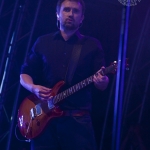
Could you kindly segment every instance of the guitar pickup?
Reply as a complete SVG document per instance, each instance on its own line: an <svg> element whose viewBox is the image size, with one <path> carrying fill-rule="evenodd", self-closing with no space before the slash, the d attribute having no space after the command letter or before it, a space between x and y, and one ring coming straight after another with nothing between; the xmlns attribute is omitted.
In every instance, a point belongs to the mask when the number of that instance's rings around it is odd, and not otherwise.
<svg viewBox="0 0 150 150"><path fill-rule="evenodd" d="M34 120L35 118L36 117L41 115L42 114L42 110L40 104L39 104L34 107L36 108L32 108L30 111L31 118Z"/></svg>
<svg viewBox="0 0 150 150"><path fill-rule="evenodd" d="M48 101L48 108L51 109L55 107L55 106L53 102L53 97L51 97Z"/></svg>
<svg viewBox="0 0 150 150"><path fill-rule="evenodd" d="M40 102L39 104L38 104L35 106L36 116L40 116L42 114L42 110Z"/></svg>

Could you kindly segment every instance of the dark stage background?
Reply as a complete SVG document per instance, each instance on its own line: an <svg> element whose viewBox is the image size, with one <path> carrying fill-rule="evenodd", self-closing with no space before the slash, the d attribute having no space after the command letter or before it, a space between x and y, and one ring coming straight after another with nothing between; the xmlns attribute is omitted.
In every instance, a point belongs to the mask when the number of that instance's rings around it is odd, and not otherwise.
<svg viewBox="0 0 150 150"><path fill-rule="evenodd" d="M17 122L17 114L18 108L21 102L29 93L20 86L19 79L20 68L28 51L30 50L37 37L57 30L55 12L56 0L1 0L0 3L0 83L0 150L28 150L30 146L30 143L18 141L15 136L15 130ZM127 58L129 58L129 70L125 72L124 88L123 95L123 103L120 150L149 150L150 144L150 98L150 18L150 4L149 0L141 0L141 2L137 1L137 5L130 7L128 36L127 47ZM86 11L83 25L80 29L81 33L83 34L92 36L100 40L105 52L106 66L110 65L111 62L118 59L118 52L120 40L120 33L122 17L122 10L126 8L121 3L116 0L85 0L86 6ZM93 103L92 116L96 139L99 150L111 150L113 123L113 119L115 95L116 83L116 74L112 75L109 75L110 83L107 89L103 93L95 89L93 91ZM17 128L17 133L20 139L23 139L18 130Z"/></svg>

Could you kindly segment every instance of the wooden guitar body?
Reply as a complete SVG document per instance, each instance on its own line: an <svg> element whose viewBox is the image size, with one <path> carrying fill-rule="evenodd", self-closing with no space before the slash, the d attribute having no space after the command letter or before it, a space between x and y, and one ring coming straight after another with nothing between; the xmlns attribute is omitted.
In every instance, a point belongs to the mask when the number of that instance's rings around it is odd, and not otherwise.
<svg viewBox="0 0 150 150"><path fill-rule="evenodd" d="M54 105L51 109L49 106L47 101L42 101L37 98L34 94L32 94L25 98L21 104L18 111L18 126L22 135L26 138L29 139L35 138L36 137L43 131L47 124L52 118L61 116L63 113L64 112L60 110L59 107ZM64 84L64 81L59 81L53 88L51 94L51 96L55 96L59 90ZM53 99L49 100L52 101Z"/></svg>

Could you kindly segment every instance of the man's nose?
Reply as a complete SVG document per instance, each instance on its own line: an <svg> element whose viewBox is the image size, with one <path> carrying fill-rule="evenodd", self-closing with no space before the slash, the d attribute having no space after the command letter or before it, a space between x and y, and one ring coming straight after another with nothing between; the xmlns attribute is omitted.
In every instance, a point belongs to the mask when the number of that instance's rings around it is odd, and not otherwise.
<svg viewBox="0 0 150 150"><path fill-rule="evenodd" d="M69 16L73 16L73 10L70 10L69 12Z"/></svg>

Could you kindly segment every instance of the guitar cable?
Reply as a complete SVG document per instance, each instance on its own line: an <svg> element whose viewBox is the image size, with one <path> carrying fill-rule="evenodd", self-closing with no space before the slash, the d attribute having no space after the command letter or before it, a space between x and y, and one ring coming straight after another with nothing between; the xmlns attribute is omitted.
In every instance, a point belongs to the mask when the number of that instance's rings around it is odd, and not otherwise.
<svg viewBox="0 0 150 150"><path fill-rule="evenodd" d="M31 142L31 140L29 139L27 140L23 140L19 139L18 135L17 134L17 129L18 125L16 123L15 131L15 135L17 139L18 140L22 142Z"/></svg>

